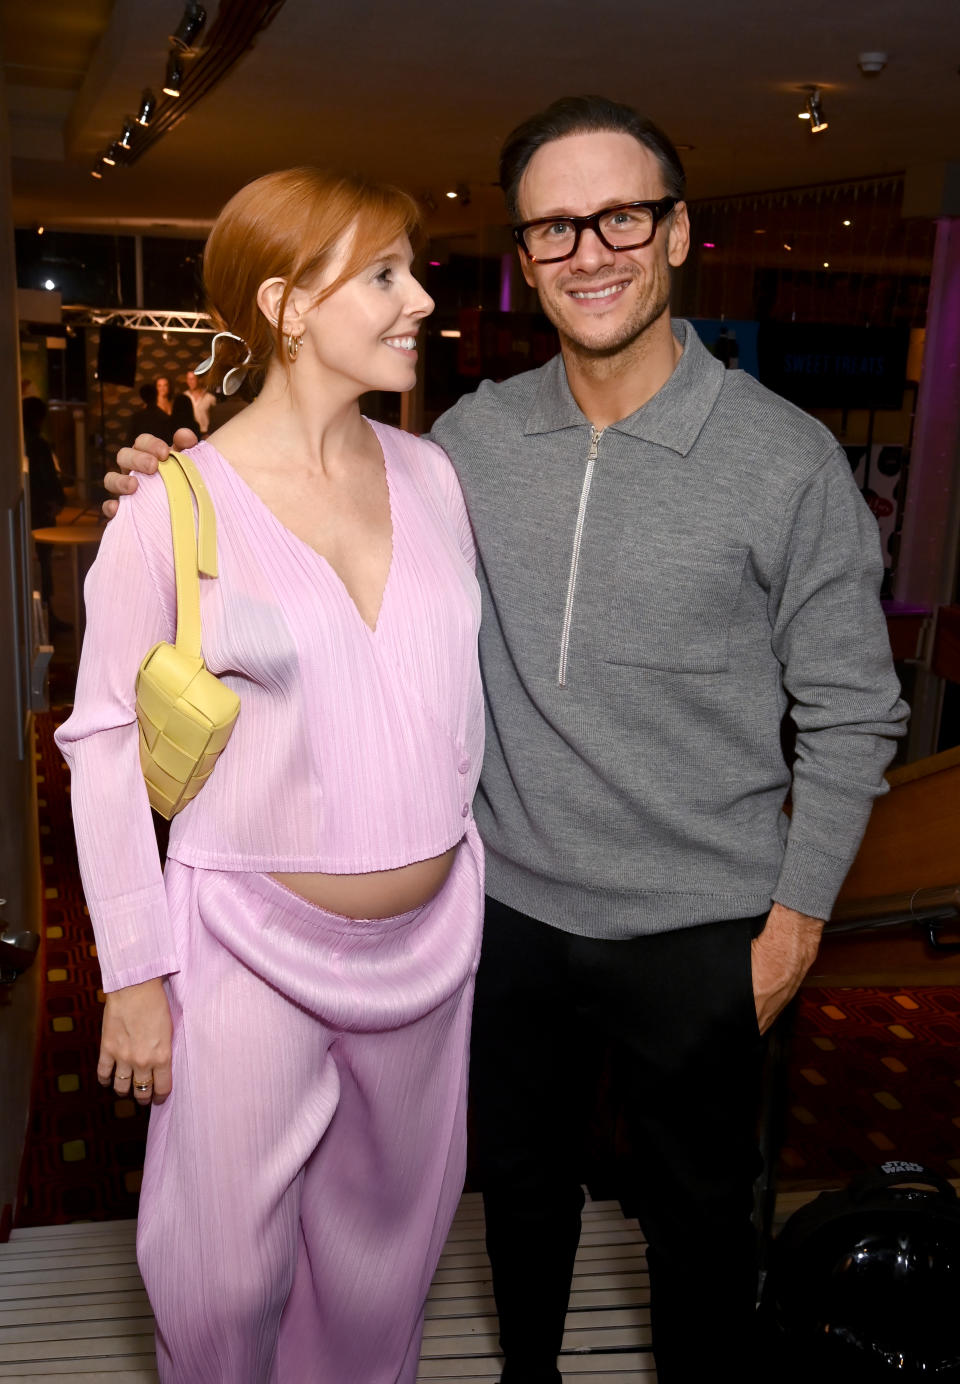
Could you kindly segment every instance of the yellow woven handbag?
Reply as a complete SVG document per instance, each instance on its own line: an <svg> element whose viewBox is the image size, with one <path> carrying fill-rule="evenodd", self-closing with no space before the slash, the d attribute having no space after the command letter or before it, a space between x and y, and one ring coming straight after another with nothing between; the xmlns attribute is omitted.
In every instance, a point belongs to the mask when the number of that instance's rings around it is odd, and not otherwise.
<svg viewBox="0 0 960 1384"><path fill-rule="evenodd" d="M146 654L139 668L136 687L136 712L139 725L140 762L152 808L169 820L199 793L210 774L233 729L241 705L238 696L206 669L201 653L199 574L217 577L216 522L212 503L194 462L182 453L172 452L167 461L160 463L160 473L167 491L172 529L177 601L177 629L175 646L161 641ZM196 498L198 523L195 531L191 490Z"/></svg>

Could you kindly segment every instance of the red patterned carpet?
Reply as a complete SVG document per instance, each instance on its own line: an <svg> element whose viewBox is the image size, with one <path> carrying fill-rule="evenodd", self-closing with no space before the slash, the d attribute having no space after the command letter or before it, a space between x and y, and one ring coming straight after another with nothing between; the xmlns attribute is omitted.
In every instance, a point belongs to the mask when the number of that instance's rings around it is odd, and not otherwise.
<svg viewBox="0 0 960 1384"><path fill-rule="evenodd" d="M906 992L871 990L813 990L803 993L792 1052L788 1125L781 1160L781 1186L843 1182L857 1169L893 1156L920 1161L951 1177L960 1176L960 990L932 988ZM92 934L83 902L73 845L67 775L51 736L66 708L37 718L40 823L46 903L45 1000L32 1114L24 1167L24 1192L16 1224L23 1226L136 1215L147 1117L132 1100L121 1100L98 1086L95 1076L102 999ZM118 850L123 848L122 823L118 823ZM705 1155L709 1153L709 1130L704 1130Z"/></svg>
<svg viewBox="0 0 960 1384"><path fill-rule="evenodd" d="M827 1179L843 1181L867 1164L898 1158L921 1162L948 1177L960 1177L960 991L949 986L904 990L854 989L811 990L804 993L791 1052L789 1112L785 1145L781 1152L781 1178L785 1184Z"/></svg>
<svg viewBox="0 0 960 1384"><path fill-rule="evenodd" d="M18 1226L54 1224L75 1219L108 1219L136 1216L148 1115L131 1099L121 1100L99 1086L96 1075L102 1000L94 941L83 899L73 842L68 775L53 739L53 731L67 710L36 717L36 743L40 832L46 906L44 995L31 1115L23 1169L23 1192L16 1222ZM118 823L118 849L122 849L122 828Z"/></svg>

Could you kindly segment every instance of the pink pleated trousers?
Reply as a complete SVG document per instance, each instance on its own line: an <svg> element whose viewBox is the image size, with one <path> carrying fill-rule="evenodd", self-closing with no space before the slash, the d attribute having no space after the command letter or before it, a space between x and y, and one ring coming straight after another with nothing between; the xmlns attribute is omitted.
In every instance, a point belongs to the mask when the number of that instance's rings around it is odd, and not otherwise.
<svg viewBox="0 0 960 1384"><path fill-rule="evenodd" d="M425 1297L462 1188L466 1152L465 1106L470 1009L482 925L483 855L471 822L444 888L427 906L393 918L358 922L322 910L264 875L205 871L168 861L166 878L181 968L168 982L174 1028L172 1097L152 1110L138 1229L138 1261L157 1321L158 1366L163 1384L415 1384Z"/></svg>

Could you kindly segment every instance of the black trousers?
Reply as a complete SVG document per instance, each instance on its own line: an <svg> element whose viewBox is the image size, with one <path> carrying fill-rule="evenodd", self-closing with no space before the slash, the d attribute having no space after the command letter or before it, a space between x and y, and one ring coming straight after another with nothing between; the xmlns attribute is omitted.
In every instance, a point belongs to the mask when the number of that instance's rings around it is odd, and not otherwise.
<svg viewBox="0 0 960 1384"><path fill-rule="evenodd" d="M503 1384L550 1384L561 1379L556 1367L580 1230L583 1131L592 1110L601 1056L611 1052L617 1089L630 1137L630 1165L621 1197L636 1211L647 1239L653 1345L660 1384L695 1384L723 1372L746 1384L757 1372L754 1316L758 1246L751 1218L754 1180L760 1168L756 1124L764 1043L758 1032L752 990L749 941L762 929L764 918L736 919L619 942L581 938L545 925L488 898L484 942L475 996L471 1082L476 1141L476 1174L484 1195L488 1245L505 1362Z"/></svg>

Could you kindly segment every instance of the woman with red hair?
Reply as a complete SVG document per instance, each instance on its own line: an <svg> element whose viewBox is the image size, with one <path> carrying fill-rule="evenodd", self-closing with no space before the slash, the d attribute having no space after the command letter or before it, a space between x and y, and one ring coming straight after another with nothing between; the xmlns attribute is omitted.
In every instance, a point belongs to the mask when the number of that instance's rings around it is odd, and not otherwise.
<svg viewBox="0 0 960 1384"><path fill-rule="evenodd" d="M259 178L227 204L208 239L204 268L210 308L219 329L211 370L229 393L240 383L255 401L190 452L216 508L219 577L202 581L201 608L205 664L240 697L237 725L202 792L174 818L162 875L138 755L134 681L146 650L175 633L177 608L168 506L162 480L149 475L109 527L86 587L87 627L74 710L56 738L71 767L78 848L106 994L99 1080L152 1106L137 1252L156 1318L160 1378L185 1384L414 1384L424 1300L463 1183L467 1036L482 912L483 858L469 809L482 757L483 715L476 650L479 610L472 537L456 478L440 448L361 417L360 394L414 386L418 329L434 305L410 272L417 210L406 194L305 168ZM125 850L115 850L117 822L128 823Z"/></svg>

